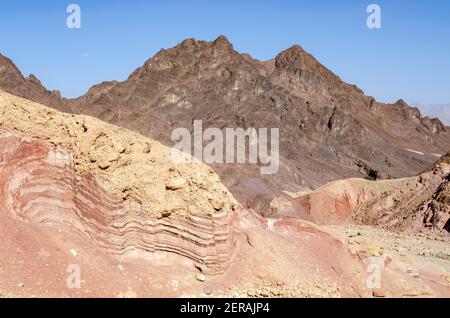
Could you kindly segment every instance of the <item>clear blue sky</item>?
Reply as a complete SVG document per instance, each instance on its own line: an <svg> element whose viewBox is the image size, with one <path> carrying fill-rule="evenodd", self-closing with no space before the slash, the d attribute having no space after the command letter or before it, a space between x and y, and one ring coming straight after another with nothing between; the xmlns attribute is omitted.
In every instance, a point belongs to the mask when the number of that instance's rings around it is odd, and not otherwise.
<svg viewBox="0 0 450 318"><path fill-rule="evenodd" d="M437 104L450 103L450 1L446 0L388 0L384 1L376 0L303 0L272 0L221 1L203 0L156 1L144 0L91 0L49 1L19 0L15 1L2 1L0 7L0 52L11 58L26 75L34 73L48 89L59 89L65 97L74 97L83 94L91 85L106 80L124 80L135 69L140 66L160 49L174 46L186 38L212 40L222 33L228 37L237 51L249 53L256 58L263 60L274 58L281 50L298 43L346 81L357 85L367 93L382 101L393 102L401 97L410 102ZM373 30L366 28L366 6L371 3L380 4L382 11L382 30ZM71 3L80 4L82 11L82 27L79 31L66 28L66 7Z"/></svg>

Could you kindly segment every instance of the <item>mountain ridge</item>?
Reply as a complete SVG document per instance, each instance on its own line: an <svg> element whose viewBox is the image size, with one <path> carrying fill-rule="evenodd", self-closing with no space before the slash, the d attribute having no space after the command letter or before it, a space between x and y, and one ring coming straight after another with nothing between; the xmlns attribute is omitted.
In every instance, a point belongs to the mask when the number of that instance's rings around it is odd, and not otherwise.
<svg viewBox="0 0 450 318"><path fill-rule="evenodd" d="M347 84L297 44L281 52L272 60L261 62L248 55L237 53L226 37L221 37L211 42L188 39L173 48L161 50L137 69L124 81L103 82L90 88L86 94L75 99L50 100L48 106L73 113L91 115L106 121L138 132L171 146L170 131L182 126L191 130L193 120L202 120L204 127L280 128L281 159L280 172L271 176L261 176L257 165L212 165L238 200L254 208L259 208L267 214L275 213L269 203L285 191L295 192L317 187L327 182L348 177L393 178L416 175L437 159L435 154L442 154L450 149L450 130L437 119L423 117L418 109L412 108L401 99L393 104L379 103L354 85Z"/></svg>

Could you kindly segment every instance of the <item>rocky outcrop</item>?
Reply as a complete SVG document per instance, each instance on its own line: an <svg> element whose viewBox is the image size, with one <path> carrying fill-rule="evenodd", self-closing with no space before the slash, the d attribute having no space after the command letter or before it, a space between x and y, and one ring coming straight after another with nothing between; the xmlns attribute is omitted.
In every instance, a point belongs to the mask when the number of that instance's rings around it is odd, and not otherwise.
<svg viewBox="0 0 450 318"><path fill-rule="evenodd" d="M401 180L393 180L389 182L383 182L370 186L376 189L376 194L371 199L364 202L356 209L352 218L355 222L364 224L381 226L390 230L403 231L435 231L448 232L448 222L450 219L449 192L448 192L450 173L450 164L440 160L432 169L423 173L418 176Z"/></svg>
<svg viewBox="0 0 450 318"><path fill-rule="evenodd" d="M65 115L36 104L0 92L0 212L32 224L65 227L88 238L112 254L123 254L140 250L150 252L163 251L184 256L206 273L215 274L223 272L228 264L234 249L230 225L234 200L207 167L197 163L181 165L176 168L170 162L170 149L144 138L127 139L127 132L104 124L94 119ZM127 158L117 158L105 169L88 157L99 150L97 141L111 135L115 136L114 142L131 141L140 152L133 154L134 149ZM127 160L128 169L140 169L136 175L123 170L116 161ZM140 187L142 178L150 178L152 187ZM89 130L96 126L95 138L90 138ZM150 150L140 147L141 142L152 146ZM82 129L84 138L77 136L77 128ZM195 183L202 179L204 183L197 187ZM111 157L111 152L104 151L104 156ZM124 150L117 153L127 152L125 143ZM182 184L180 174L185 178ZM124 181L127 187L121 188ZM82 152L88 160L81 157ZM168 186L172 182L176 187Z"/></svg>
<svg viewBox="0 0 450 318"><path fill-rule="evenodd" d="M329 98L336 98L340 95L356 93L361 94L363 92L356 87L343 82L340 78L320 63L310 54L306 52L300 45L295 45L290 48L278 54L275 60L275 66L274 81L277 78L301 88L301 94L297 89L293 92L299 96L316 95L320 97L325 95Z"/></svg>
<svg viewBox="0 0 450 318"><path fill-rule="evenodd" d="M423 202L419 209L422 217L422 224L429 228L435 228L444 230L450 233L450 153L447 153L431 167L427 171L422 174L419 180L422 184L426 184L429 179L437 179L436 185L432 188L432 192L427 200Z"/></svg>
<svg viewBox="0 0 450 318"><path fill-rule="evenodd" d="M199 214L207 214L232 211L234 199L211 168L193 159L186 162L177 163L176 159L177 153L155 141L118 127L106 124L95 118L65 114L38 104L0 92L0 128L27 136L38 138L50 146L66 148L73 156L74 168L78 174L92 173L99 176L99 181L105 189L121 196L124 201L136 202L143 205L144 211L149 215L157 216L169 213L184 215L190 211L194 211ZM174 189L170 185L183 179L182 185ZM216 200L223 204L220 210L215 208Z"/></svg>
<svg viewBox="0 0 450 318"><path fill-rule="evenodd" d="M20 71L10 59L0 54L0 89L17 96L24 98L46 105L50 107L54 107L60 109L69 110L63 106L63 101L59 91L50 91L45 88L36 76L32 74L28 77L24 77Z"/></svg>
<svg viewBox="0 0 450 318"><path fill-rule="evenodd" d="M436 228L444 230L450 233L450 183L448 179L445 183L444 181L433 194L431 199L427 201L421 206L420 210L423 215L423 223L426 227L431 228Z"/></svg>
<svg viewBox="0 0 450 318"><path fill-rule="evenodd" d="M330 183L310 193L298 197L291 200L291 205L277 215L281 216L288 215L311 221L320 224L339 224L352 223L377 226L396 231L407 232L436 232L445 233L450 231L450 164L448 153L418 176L409 178L392 180L374 181L359 179L342 180Z"/></svg>
<svg viewBox="0 0 450 318"><path fill-rule="evenodd" d="M440 118L445 125L450 126L450 104L444 104L428 105L420 104L416 106L420 109L421 109L422 113L431 117L436 117Z"/></svg>
<svg viewBox="0 0 450 318"><path fill-rule="evenodd" d="M294 216L303 219L319 224L342 224L349 220L361 203L365 202L374 196L371 190L371 185L369 181L361 179L349 179L347 180L342 180L331 183L319 188L311 193L301 196L292 200L292 206L296 212Z"/></svg>

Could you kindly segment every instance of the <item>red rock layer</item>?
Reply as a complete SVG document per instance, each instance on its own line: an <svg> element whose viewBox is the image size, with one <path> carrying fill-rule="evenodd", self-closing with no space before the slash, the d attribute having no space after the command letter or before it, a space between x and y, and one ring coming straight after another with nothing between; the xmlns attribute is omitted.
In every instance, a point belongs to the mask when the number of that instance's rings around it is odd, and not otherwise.
<svg viewBox="0 0 450 318"><path fill-rule="evenodd" d="M294 217L314 222L318 224L332 224L353 223L378 226L397 231L412 231L417 232L430 230L445 233L450 232L450 163L447 154L432 167L418 176L409 178L373 182L361 179L352 179L342 180L330 183L312 192L298 198L291 200L291 207L287 206L280 214L286 213Z"/></svg>
<svg viewBox="0 0 450 318"><path fill-rule="evenodd" d="M112 254L125 254L130 251L139 250L151 252L162 251L179 254L192 260L196 266L211 274L216 274L224 271L230 259L234 245L229 226L230 216L226 213L209 216L198 216L192 213L185 217L173 215L163 218L148 217L138 205L125 204L120 196L105 191L97 181L95 176L91 174L79 176L74 172L72 155L64 149L51 149L40 141L22 137L8 132L0 132L0 207L0 212L29 223L69 227L67 228L89 238Z"/></svg>

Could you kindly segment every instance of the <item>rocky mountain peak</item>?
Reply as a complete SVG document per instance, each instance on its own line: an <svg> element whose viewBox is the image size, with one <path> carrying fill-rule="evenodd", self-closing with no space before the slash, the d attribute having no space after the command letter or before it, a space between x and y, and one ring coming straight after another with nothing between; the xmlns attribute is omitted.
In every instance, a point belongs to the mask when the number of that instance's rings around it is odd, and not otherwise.
<svg viewBox="0 0 450 318"><path fill-rule="evenodd" d="M218 48L221 48L225 50L233 50L233 46L226 36L222 35L220 35L217 39L212 42L212 45Z"/></svg>
<svg viewBox="0 0 450 318"><path fill-rule="evenodd" d="M14 95L32 100L53 107L59 106L65 110L61 105L61 94L57 91L49 91L43 86L38 78L32 74L25 78L15 64L8 58L0 54L0 89Z"/></svg>
<svg viewBox="0 0 450 318"><path fill-rule="evenodd" d="M278 69L287 68L294 66L300 67L306 62L305 59L305 52L303 48L298 45L293 45L293 46L281 52L276 56L275 60L275 64Z"/></svg>
<svg viewBox="0 0 450 318"><path fill-rule="evenodd" d="M226 60L232 57L241 56L236 52L234 51L233 46L225 36L222 35L213 41L203 41L192 38L185 40L175 47L167 49L162 49L144 64L144 68L150 70L157 70L161 71L174 70L179 68L183 68L194 65L199 66L199 65L211 67L220 60ZM142 75L139 68L137 74Z"/></svg>
<svg viewBox="0 0 450 318"><path fill-rule="evenodd" d="M288 82L300 84L307 87L315 91L333 91L338 88L347 87L351 86L345 83L341 79L315 59L312 55L306 52L303 48L298 45L294 45L286 50L285 50L278 54L275 60L275 68L278 74L285 78Z"/></svg>
<svg viewBox="0 0 450 318"><path fill-rule="evenodd" d="M38 85L42 85L41 81L33 74L30 74L27 79L31 82L36 84Z"/></svg>
<svg viewBox="0 0 450 318"><path fill-rule="evenodd" d="M13 62L8 58L0 53L0 67L10 66L14 66Z"/></svg>
<svg viewBox="0 0 450 318"><path fill-rule="evenodd" d="M226 36L221 35L214 40L209 42L207 41L197 40L193 38L190 38L183 41L178 45L173 48L169 49L162 49L156 56L160 55L161 53L165 53L169 51L172 52L176 52L181 54L187 52L192 52L193 50L204 49L212 48L216 50L225 52L229 51L233 51L233 46Z"/></svg>
<svg viewBox="0 0 450 318"><path fill-rule="evenodd" d="M2 87L4 86L7 81L11 81L24 80L24 79L20 71L10 59L1 54L0 55L0 82L2 83Z"/></svg>

